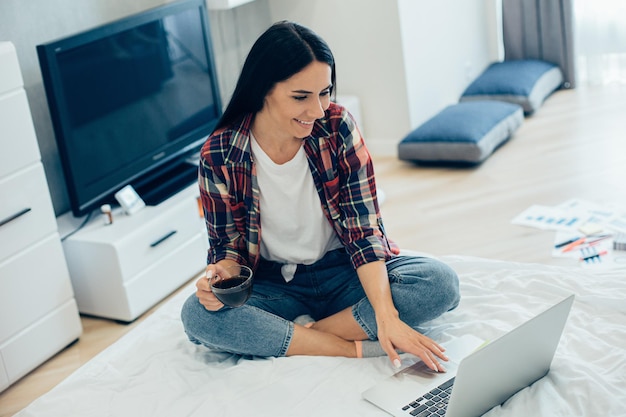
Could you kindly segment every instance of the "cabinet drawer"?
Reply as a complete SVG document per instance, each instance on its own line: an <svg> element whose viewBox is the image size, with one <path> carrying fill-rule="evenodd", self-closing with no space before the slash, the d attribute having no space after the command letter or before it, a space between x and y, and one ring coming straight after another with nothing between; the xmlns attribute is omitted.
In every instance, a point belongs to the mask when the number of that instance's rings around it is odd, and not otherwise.
<svg viewBox="0 0 626 417"><path fill-rule="evenodd" d="M4 259L19 252L30 244L56 231L56 222L42 165L38 162L31 167L13 175L0 180L0 233L0 262Z"/></svg>
<svg viewBox="0 0 626 417"><path fill-rule="evenodd" d="M22 252L0 263L0 344L72 298L73 294L68 271L60 241L56 233L41 242Z"/></svg>
<svg viewBox="0 0 626 417"><path fill-rule="evenodd" d="M171 254L173 250L184 244L199 231L196 208L191 201L180 204L170 211L148 223L126 238L116 242L115 248L119 262L120 273L125 281Z"/></svg>
<svg viewBox="0 0 626 417"><path fill-rule="evenodd" d="M39 160L40 155L26 94L23 89L19 89L6 94L0 94L0 150L0 177L3 177L24 167Z"/></svg>
<svg viewBox="0 0 626 417"><path fill-rule="evenodd" d="M30 371L38 366L78 338L82 332L80 319L74 299L70 299L30 326L5 343L0 344L0 355L4 359L7 376L11 384L15 382Z"/></svg>
<svg viewBox="0 0 626 417"><path fill-rule="evenodd" d="M208 247L203 235L198 233L194 239L187 242L182 246L178 246L172 253L170 257L162 260L158 263L154 264L139 274L131 281L124 283L129 302L129 317L133 319L147 310L153 305L163 299L165 294L169 294L202 271L206 264L205 260Z"/></svg>

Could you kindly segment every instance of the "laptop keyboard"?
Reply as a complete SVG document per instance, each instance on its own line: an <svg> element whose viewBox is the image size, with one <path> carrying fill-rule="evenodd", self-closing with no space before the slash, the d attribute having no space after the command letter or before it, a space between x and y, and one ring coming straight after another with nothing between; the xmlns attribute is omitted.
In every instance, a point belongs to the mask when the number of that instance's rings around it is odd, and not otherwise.
<svg viewBox="0 0 626 417"><path fill-rule="evenodd" d="M420 397L403 407L402 410L407 412L411 416L423 417L430 416L445 416L446 411L455 377L450 379L428 393Z"/></svg>

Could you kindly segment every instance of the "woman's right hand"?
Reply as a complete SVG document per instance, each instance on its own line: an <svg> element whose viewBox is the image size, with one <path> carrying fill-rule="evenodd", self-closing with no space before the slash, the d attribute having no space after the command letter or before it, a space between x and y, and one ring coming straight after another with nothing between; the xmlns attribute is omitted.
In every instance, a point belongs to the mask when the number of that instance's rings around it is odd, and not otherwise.
<svg viewBox="0 0 626 417"><path fill-rule="evenodd" d="M213 278L217 275L217 271L219 268L217 264L211 264L206 267L205 273L196 283L196 289L197 287L196 295L200 303L209 311L216 311L223 307L224 305L213 293L210 285Z"/></svg>

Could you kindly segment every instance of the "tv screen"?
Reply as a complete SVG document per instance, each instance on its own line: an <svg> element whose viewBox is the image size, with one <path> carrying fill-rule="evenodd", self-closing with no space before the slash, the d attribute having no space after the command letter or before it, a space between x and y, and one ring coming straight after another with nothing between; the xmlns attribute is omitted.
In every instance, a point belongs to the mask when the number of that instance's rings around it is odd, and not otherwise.
<svg viewBox="0 0 626 417"><path fill-rule="evenodd" d="M102 204L112 202L113 193L130 183L148 204L156 204L196 180L197 167L186 160L196 153L215 126L221 114L221 103L216 76L205 0L185 0L159 7L69 37L36 46L56 139L66 180L72 213L82 216Z"/></svg>

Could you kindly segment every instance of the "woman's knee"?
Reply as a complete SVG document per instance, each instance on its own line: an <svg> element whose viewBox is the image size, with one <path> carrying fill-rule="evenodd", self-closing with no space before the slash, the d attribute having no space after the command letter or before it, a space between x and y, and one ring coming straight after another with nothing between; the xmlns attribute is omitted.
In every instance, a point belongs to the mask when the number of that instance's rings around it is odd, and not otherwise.
<svg viewBox="0 0 626 417"><path fill-rule="evenodd" d="M448 307L448 311L457 307L460 301L460 291L458 274L448 265L437 260L437 269L438 267L437 275L439 284L441 288L441 296L446 300L442 300Z"/></svg>
<svg viewBox="0 0 626 417"><path fill-rule="evenodd" d="M418 257L411 257L397 264L390 272L390 279L394 282L400 283L404 286L408 285L414 293L416 297L426 297L445 312L454 308L458 305L460 300L459 279L457 273L448 265L438 260L432 258Z"/></svg>
<svg viewBox="0 0 626 417"><path fill-rule="evenodd" d="M199 301L195 294L193 294L187 298L181 310L181 319L185 333L192 342L200 344L207 344L211 338L210 329L215 328L216 327L209 324L212 318L212 313L205 309L203 305Z"/></svg>

